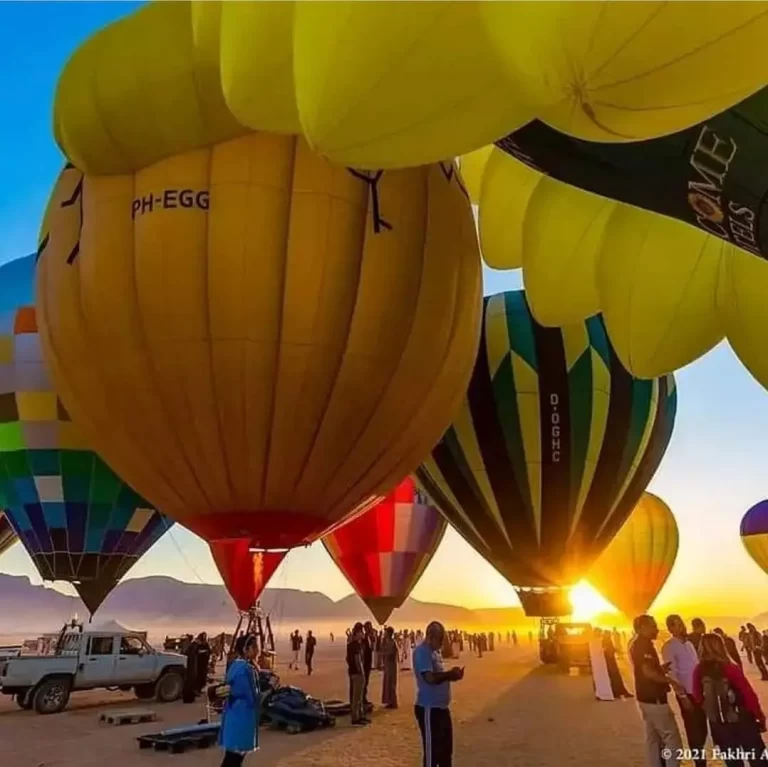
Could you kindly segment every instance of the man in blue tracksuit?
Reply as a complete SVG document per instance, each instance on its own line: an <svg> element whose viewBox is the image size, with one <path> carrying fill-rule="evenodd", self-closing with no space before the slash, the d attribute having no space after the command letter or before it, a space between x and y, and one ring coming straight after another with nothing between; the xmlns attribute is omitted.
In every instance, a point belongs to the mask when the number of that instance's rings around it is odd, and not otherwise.
<svg viewBox="0 0 768 767"><path fill-rule="evenodd" d="M417 692L415 714L420 729L424 753L423 762L424 767L452 767L453 737L451 715L450 716L451 683L463 679L465 669L456 667L444 672L440 651L445 635L445 628L438 622L431 622L427 628L424 641L416 647L413 653L413 668L416 679Z"/></svg>

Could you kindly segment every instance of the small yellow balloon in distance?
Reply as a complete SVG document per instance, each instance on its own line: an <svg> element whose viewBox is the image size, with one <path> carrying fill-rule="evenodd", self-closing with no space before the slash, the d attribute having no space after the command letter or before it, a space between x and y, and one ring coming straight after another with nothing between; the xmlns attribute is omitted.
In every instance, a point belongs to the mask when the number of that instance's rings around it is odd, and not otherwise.
<svg viewBox="0 0 768 767"><path fill-rule="evenodd" d="M295 5L294 49L294 73L301 124L311 145L324 155L346 166L374 169L413 166L459 156L488 145L533 118L534 114L520 93L511 91L474 2L391 2L372 0L365 2L300 2Z"/></svg>
<svg viewBox="0 0 768 767"><path fill-rule="evenodd" d="M730 107L765 86L768 81L768 59L763 54L768 32L768 2L593 2L564 1L527 3L485 1L479 4L492 44L502 59L510 81L510 92L523 89L528 100L536 105L539 117L556 129L583 139L606 142L640 140L672 133L695 124Z"/></svg>
<svg viewBox="0 0 768 767"><path fill-rule="evenodd" d="M655 495L646 492L619 531L589 571L588 580L605 597L631 619L648 611L668 579L675 562L679 545L679 534L675 518L667 504Z"/></svg>

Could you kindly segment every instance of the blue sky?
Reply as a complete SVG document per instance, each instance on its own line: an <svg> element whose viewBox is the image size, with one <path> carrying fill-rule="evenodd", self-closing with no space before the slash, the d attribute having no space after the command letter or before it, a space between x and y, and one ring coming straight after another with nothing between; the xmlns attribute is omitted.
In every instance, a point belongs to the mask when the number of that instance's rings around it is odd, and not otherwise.
<svg viewBox="0 0 768 767"><path fill-rule="evenodd" d="M657 605L660 611L672 605L718 615L752 614L768 609L768 579L743 552L738 533L739 520L748 506L768 495L765 436L768 432L768 396L741 366L725 344L678 374L680 396L676 431L664 462L650 488L668 502L677 517L682 538L677 566ZM140 4L136 3L55 3L0 3L0 91L3 107L0 134L3 151L3 184L0 188L0 263L34 250L39 219L52 183L63 159L51 136L51 109L57 76L70 53L94 31ZM413 595L438 601L454 601L472 606L516 605L513 589L451 532ZM133 570L133 575L163 573L194 582L219 580L205 545L185 531L180 531L161 543ZM273 585L322 590L337 599L350 591L349 587L319 546L291 553L274 579ZM0 560L0 571L29 575L38 580L28 556L17 546ZM520 287L519 274L486 271L486 293Z"/></svg>

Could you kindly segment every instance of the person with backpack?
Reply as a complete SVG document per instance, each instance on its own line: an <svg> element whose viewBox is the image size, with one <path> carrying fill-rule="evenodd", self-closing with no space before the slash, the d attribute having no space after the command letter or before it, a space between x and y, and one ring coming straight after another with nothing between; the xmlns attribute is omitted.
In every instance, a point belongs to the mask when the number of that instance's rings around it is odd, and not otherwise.
<svg viewBox="0 0 768 767"><path fill-rule="evenodd" d="M761 734L766 728L766 719L754 690L739 666L730 661L725 644L719 635L712 633L702 635L699 654L700 660L693 674L694 699L703 707L707 717L713 741L718 750L723 753L725 763L726 767L743 767L745 762L752 767L764 765L763 752L765 748Z"/></svg>

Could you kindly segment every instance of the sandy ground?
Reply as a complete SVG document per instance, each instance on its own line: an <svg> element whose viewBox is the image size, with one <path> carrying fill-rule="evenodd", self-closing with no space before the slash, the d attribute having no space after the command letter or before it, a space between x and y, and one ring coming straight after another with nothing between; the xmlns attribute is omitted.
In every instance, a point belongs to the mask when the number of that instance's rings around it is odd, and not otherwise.
<svg viewBox="0 0 768 767"><path fill-rule="evenodd" d="M517 649L504 646L480 659L465 653L458 663L466 666L466 680L454 686L455 764L459 767L559 767L591 765L610 767L643 767L642 725L633 701L608 703L594 700L590 676L565 676L555 669L539 665L533 648L525 644ZM158 715L158 723L117 727L99 724L99 713L145 706L127 694L98 691L74 694L67 712L46 717L18 710L10 699L0 697L0 765L11 767L153 767L170 762L188 767L218 767L222 756L217 748L178 755L139 750L135 738L139 735L199 720L204 715L202 704L151 705ZM342 719L333 730L295 735L261 729L261 750L247 759L247 764L275 767L350 767L370 764L379 767L416 767L421 764L419 735L413 716L414 683L411 672L400 673L400 709L393 711L376 710L370 727L354 728ZM278 665L283 683L294 683L320 698L345 698L347 685L343 660L343 644L338 643L319 648L316 673L309 679L302 673L287 671L285 660ZM373 702L380 700L380 674L374 671L371 684ZM755 686L768 709L768 683L762 685L750 671Z"/></svg>

